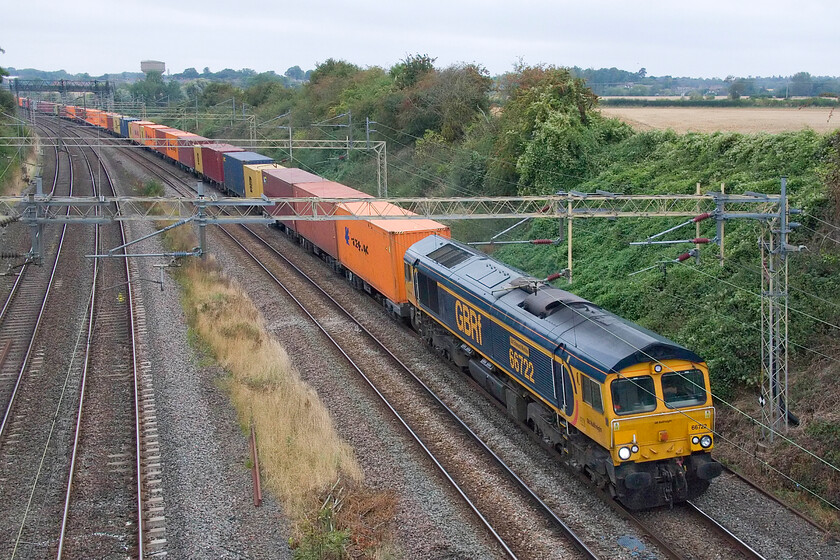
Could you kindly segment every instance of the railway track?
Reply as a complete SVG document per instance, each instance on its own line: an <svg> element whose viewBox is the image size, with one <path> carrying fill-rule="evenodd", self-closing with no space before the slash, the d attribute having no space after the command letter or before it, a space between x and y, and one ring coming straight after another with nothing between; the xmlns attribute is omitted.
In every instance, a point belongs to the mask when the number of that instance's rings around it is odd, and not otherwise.
<svg viewBox="0 0 840 560"><path fill-rule="evenodd" d="M8 504L0 548L10 558L65 558L126 557L140 558L161 551L165 541L155 521L154 492L147 491L149 480L156 478L154 460L153 406L144 403L150 383L137 359L137 327L142 328L142 315L135 316L135 302L130 283L131 271L124 259L93 263L83 255L126 242L121 226L96 227L90 236L75 234L73 239L94 241L70 245L68 259L56 259L50 275L52 291L44 297L29 344L33 358L23 360L13 397L9 399L7 433L0 432L0 470L3 503ZM97 160L94 167L83 149L74 159L86 165L92 193L105 194L111 183L107 169ZM36 291L32 278L43 272L34 266L17 292ZM64 331L73 329L72 336L65 336L70 346L55 343L59 330L54 325L63 321ZM10 307L3 319L27 319L26 311ZM152 422L142 419L138 410L151 414ZM145 442L140 439L141 425L147 426ZM82 280L86 270L91 280ZM38 334L42 319L46 325Z"/></svg>
<svg viewBox="0 0 840 560"><path fill-rule="evenodd" d="M51 266L30 268L4 320L2 336L15 335L16 340L4 367L4 373L11 367L15 371L14 382L3 401L5 413L0 428L0 498L4 506L4 515L0 522L0 552L11 558L36 558L50 555L60 523L60 481L67 473L66 449L71 431L72 406L78 394L76 383L80 374L79 362L73 358L82 326L92 266L83 256L92 249L93 235L70 235L66 226L61 228L55 248L44 239L43 248L46 255L54 255ZM93 178L89 175L75 176L72 159L68 155L70 192L93 193ZM40 275L48 276L47 288L42 294L37 286ZM41 302L33 306L25 300L36 295ZM9 328L9 321L20 322L21 328ZM27 325L35 316L31 330Z"/></svg>
<svg viewBox="0 0 840 560"><path fill-rule="evenodd" d="M144 383L138 355L138 320L132 279L136 277L125 258L97 259L94 272L95 285L89 306L89 321L79 402L57 556L73 558L106 557L110 555L130 555L139 559L162 551L165 545L162 509L148 501L155 492L149 487L159 485L160 466L154 454L150 456L144 452L153 448L154 441L144 441L143 433L154 432L154 406L143 393ZM123 223L103 228L97 252L124 245L127 241ZM110 173L98 154L94 154L101 175L100 190L102 194L116 194ZM102 503L109 504L103 512Z"/></svg>
<svg viewBox="0 0 840 560"><path fill-rule="evenodd" d="M3 272L2 279L4 302L0 311L0 401L4 406L3 410L8 411L8 405L14 394L14 387L18 384L21 372L27 358L40 315L40 310L51 285L66 228L46 227L42 241L45 253L53 255L52 264L47 266L35 267L19 258L9 263L7 270ZM54 150L54 174L49 193L54 194L59 183L59 152L57 146ZM28 240L28 235L18 232L17 238L6 246L11 248L13 244L17 247L16 253L25 253L29 249L23 249ZM15 262L21 266L12 266ZM4 429L0 427L0 435ZM69 178L68 185L73 181Z"/></svg>

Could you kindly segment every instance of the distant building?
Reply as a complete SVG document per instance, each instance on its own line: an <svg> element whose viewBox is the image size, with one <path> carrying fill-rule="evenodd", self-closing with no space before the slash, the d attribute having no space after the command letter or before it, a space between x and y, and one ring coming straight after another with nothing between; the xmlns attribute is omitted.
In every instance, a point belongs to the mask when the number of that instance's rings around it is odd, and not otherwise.
<svg viewBox="0 0 840 560"><path fill-rule="evenodd" d="M165 62L152 60L145 60L141 62L141 71L146 74L151 71L163 73L166 71Z"/></svg>

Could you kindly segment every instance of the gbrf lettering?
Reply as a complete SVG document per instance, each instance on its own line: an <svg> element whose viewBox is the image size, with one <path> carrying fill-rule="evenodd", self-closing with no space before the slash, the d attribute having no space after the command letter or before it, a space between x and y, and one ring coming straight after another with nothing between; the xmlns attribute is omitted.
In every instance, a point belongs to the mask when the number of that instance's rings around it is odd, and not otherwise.
<svg viewBox="0 0 840 560"><path fill-rule="evenodd" d="M473 309L459 300L455 301L455 313L456 325L459 331L480 345L482 344L482 338L481 315Z"/></svg>

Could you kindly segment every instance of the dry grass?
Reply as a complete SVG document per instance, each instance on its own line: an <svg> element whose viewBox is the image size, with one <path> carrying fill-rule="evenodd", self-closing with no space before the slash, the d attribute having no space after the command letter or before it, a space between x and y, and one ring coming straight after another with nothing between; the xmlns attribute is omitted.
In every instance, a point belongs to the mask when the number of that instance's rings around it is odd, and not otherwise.
<svg viewBox="0 0 840 560"><path fill-rule="evenodd" d="M300 379L285 351L277 341L267 335L262 318L250 300L239 287L223 276L211 260L208 264L193 262L183 270L184 301L190 317L191 326L211 350L216 360L231 375L225 382L244 428L253 422L258 436L260 457L267 485L283 502L292 517L301 516L308 505L308 498L339 479L361 481L362 474L350 446L341 440L326 409L315 392Z"/></svg>
<svg viewBox="0 0 840 560"><path fill-rule="evenodd" d="M784 108L734 107L621 107L601 106L600 111L605 116L619 119L640 130L662 130L671 129L679 133L692 132L708 132L724 131L750 133L764 132L775 133L811 128L818 132L830 132L840 128L840 112L827 107Z"/></svg>
<svg viewBox="0 0 840 560"><path fill-rule="evenodd" d="M18 196L29 185L30 175L36 168L38 163L38 137L35 138L36 145L27 149L21 154L21 152L12 152L12 159L7 161L0 158L3 163L0 169L0 195L9 196ZM50 184L44 184L45 189L49 188Z"/></svg>
<svg viewBox="0 0 840 560"><path fill-rule="evenodd" d="M191 328L214 358L229 374L224 383L238 414L243 431L253 422L257 433L260 464L266 487L279 498L296 526L296 542L330 539L345 532L350 536L342 547L342 556L356 558L388 558L392 549L391 524L396 506L396 498L392 493L372 490L362 484L363 475L351 447L338 436L328 412L315 391L302 381L281 345L267 333L263 319L245 292L222 273L213 258L204 261L192 259L178 274L183 293L183 302ZM343 495L344 510L328 528L310 521L323 515L323 495L337 492ZM178 227L166 233L167 245L174 250L186 250L197 245L191 227ZM326 535L312 535L312 531L326 531Z"/></svg>

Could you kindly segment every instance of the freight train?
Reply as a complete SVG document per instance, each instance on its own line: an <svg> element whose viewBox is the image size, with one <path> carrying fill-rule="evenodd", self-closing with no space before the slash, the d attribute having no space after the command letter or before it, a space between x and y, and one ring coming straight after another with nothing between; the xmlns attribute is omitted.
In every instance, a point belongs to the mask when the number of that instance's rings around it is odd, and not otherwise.
<svg viewBox="0 0 840 560"><path fill-rule="evenodd" d="M581 471L630 509L643 509L688 500L700 495L723 468L712 457L715 415L706 363L697 354L663 337L619 317L578 296L531 277L450 238L449 227L434 221L412 217L403 209L382 201L363 202L369 195L300 169L280 167L269 157L151 122L92 109L22 99L21 106L89 124L147 147L226 192L244 197L353 199L346 202L295 202L299 214L316 212L364 218L333 221L294 221L277 205L267 208L278 227L384 305L391 315L411 326L429 346L470 376L520 422L530 427L562 454L569 465ZM403 219L375 219L382 215L396 215Z"/></svg>

